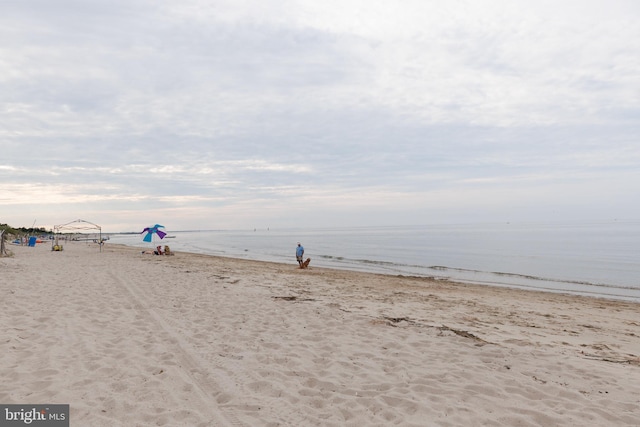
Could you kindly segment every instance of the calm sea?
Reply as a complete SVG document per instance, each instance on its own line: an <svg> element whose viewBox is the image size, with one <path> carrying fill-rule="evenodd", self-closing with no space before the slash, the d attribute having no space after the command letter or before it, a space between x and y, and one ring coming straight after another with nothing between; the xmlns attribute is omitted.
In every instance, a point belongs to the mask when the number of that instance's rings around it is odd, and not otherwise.
<svg viewBox="0 0 640 427"><path fill-rule="evenodd" d="M347 228L332 228L308 230L294 229L223 230L168 232L174 238L165 238L161 244L168 244L173 250L238 258L289 263L295 265L295 246L300 241L305 248L305 257L312 257L311 265L388 274L436 277L497 286L539 289L554 292L563 292L640 302L640 222L612 222L602 223L555 224L551 223L520 223ZM142 235L111 235L111 242L151 249L151 244L142 242Z"/></svg>

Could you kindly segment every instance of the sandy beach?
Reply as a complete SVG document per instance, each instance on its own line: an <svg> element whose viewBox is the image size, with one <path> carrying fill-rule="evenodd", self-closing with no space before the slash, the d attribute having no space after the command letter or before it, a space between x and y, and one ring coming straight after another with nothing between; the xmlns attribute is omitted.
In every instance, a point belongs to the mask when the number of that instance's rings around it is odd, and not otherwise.
<svg viewBox="0 0 640 427"><path fill-rule="evenodd" d="M299 270L293 256L291 264L279 264L179 253L174 256L143 255L139 249L106 244L101 253L94 243L65 243L63 252L53 252L47 243L34 248L9 246L15 256L0 258L0 361L0 403L69 403L72 426L582 426L640 426L640 306L636 303L454 283L442 280L389 276L315 268Z"/></svg>

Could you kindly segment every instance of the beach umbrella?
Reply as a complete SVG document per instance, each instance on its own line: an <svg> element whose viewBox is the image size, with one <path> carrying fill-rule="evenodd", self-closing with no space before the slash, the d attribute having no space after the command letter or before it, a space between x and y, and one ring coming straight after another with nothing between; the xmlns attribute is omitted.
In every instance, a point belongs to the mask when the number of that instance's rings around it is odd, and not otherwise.
<svg viewBox="0 0 640 427"><path fill-rule="evenodd" d="M163 231L159 229L162 228L166 228L162 225L156 224L153 226L144 228L141 234L146 232L147 234L144 236L143 241L148 242L152 242L153 240L153 235L155 234L161 239L163 239L166 235L167 234Z"/></svg>

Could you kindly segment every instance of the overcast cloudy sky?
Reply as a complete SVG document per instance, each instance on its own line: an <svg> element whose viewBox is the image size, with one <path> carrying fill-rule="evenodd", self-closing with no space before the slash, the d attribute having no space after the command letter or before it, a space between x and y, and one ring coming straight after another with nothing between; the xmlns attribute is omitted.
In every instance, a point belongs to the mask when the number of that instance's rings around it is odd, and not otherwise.
<svg viewBox="0 0 640 427"><path fill-rule="evenodd" d="M0 224L53 227L79 218L99 224L107 231L135 230L159 222L171 230L384 225L519 221L591 221L640 218L640 4L635 0L468 0L259 0L12 0L0 2Z"/></svg>

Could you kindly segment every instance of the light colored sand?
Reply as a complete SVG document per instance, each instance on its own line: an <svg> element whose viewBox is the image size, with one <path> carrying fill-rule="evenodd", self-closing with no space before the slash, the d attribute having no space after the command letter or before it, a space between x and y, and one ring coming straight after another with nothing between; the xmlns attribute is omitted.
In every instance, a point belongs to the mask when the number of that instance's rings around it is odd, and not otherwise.
<svg viewBox="0 0 640 427"><path fill-rule="evenodd" d="M107 245L101 254L94 245L68 243L63 252L52 252L46 244L35 248L11 247L16 256L0 259L0 403L70 403L72 426L481 426L640 426L640 305L578 297L321 269L298 270L294 258L290 266L177 253L173 258L144 255L135 249Z"/></svg>

